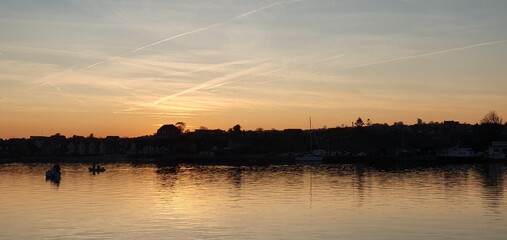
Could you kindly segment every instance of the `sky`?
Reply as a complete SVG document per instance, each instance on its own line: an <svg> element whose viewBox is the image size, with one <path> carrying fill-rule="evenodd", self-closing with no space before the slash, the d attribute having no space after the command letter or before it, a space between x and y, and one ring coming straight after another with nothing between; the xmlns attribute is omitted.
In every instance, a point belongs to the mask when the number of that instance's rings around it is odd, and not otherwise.
<svg viewBox="0 0 507 240"><path fill-rule="evenodd" d="M238 123L245 129L263 129L308 128L310 116L313 128L348 126L359 117L378 123L392 123L396 121L412 124L419 118L427 122L451 120L476 124L491 109L506 117L507 108L507 0L288 0L284 1L268 0L189 0L185 1L153 0L0 0L0 138L24 137L60 133L68 136L93 134L97 136L117 135L129 137L153 134L162 124L184 122L190 130L202 127L228 129Z"/></svg>

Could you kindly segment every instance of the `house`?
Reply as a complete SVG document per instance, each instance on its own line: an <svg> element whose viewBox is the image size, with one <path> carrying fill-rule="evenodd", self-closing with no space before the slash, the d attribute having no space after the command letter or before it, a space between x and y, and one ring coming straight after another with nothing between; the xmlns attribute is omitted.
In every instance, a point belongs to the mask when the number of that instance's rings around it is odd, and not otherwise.
<svg viewBox="0 0 507 240"><path fill-rule="evenodd" d="M84 143L82 142L84 141L80 141L78 147L78 149L77 154L80 155L85 155L86 151L86 147Z"/></svg>
<svg viewBox="0 0 507 240"><path fill-rule="evenodd" d="M162 126L157 130L156 136L160 138L174 137L179 136L181 135L181 131L179 128L172 124L166 124Z"/></svg>
<svg viewBox="0 0 507 240"><path fill-rule="evenodd" d="M66 154L69 155L74 155L76 152L76 146L71 142L69 142L66 147Z"/></svg>

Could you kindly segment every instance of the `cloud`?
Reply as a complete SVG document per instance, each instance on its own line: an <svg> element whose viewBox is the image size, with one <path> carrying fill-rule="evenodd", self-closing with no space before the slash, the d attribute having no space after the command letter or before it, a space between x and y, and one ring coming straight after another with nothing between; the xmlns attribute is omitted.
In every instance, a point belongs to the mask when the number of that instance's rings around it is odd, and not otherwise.
<svg viewBox="0 0 507 240"><path fill-rule="evenodd" d="M105 57L100 52L96 52L88 51L84 52L74 51L70 51L66 50L49 48L37 47L26 46L8 45L10 46L5 46L2 48L6 51L26 54L27 53L31 54L36 53L48 54L55 55L62 55L67 57L69 56L82 58L86 58L86 59L90 58Z"/></svg>
<svg viewBox="0 0 507 240"><path fill-rule="evenodd" d="M267 9L280 4L297 2L300 0L294 0L290 1L280 1L258 8L244 13L224 21L216 23L189 31L166 38L158 41L132 50L116 56L114 56L105 60L94 63L85 67L79 70L86 70L94 67L103 63L115 60L122 57L142 50L156 45L179 38L189 35L208 30L225 24L231 22L235 21L248 16Z"/></svg>
<svg viewBox="0 0 507 240"><path fill-rule="evenodd" d="M341 70L346 70L371 66L387 63L400 61L424 57L428 56L441 54L463 50L479 47L484 46L498 44L507 42L507 40L498 40L500 41L496 41L480 43L467 46L448 49L430 52L422 54L415 55L388 59L361 64L349 67L343 69Z"/></svg>

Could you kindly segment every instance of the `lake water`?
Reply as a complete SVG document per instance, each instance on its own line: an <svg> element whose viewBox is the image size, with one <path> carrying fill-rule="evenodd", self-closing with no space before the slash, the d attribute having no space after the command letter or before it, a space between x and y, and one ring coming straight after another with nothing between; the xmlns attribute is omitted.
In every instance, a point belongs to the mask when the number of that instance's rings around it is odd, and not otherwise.
<svg viewBox="0 0 507 240"><path fill-rule="evenodd" d="M88 172L87 165L77 164L62 164L62 178L60 184L45 180L44 173L51 164L0 164L0 239L475 239L507 239L507 205L504 197L507 168L503 164L450 166L427 168L403 169L382 169L355 165L285 166L251 167L183 166L178 170L151 165L106 164L107 172L94 175Z"/></svg>

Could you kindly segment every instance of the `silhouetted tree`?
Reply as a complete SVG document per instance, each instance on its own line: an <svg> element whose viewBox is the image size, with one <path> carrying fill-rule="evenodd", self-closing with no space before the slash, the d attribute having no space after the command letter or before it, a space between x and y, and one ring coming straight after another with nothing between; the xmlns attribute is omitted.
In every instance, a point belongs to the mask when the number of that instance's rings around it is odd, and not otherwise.
<svg viewBox="0 0 507 240"><path fill-rule="evenodd" d="M180 131L182 133L185 131L186 125L184 122L179 122L175 123L175 125Z"/></svg>
<svg viewBox="0 0 507 240"><path fill-rule="evenodd" d="M238 124L237 124L232 128L233 132L237 133L241 132L241 126Z"/></svg>
<svg viewBox="0 0 507 240"><path fill-rule="evenodd" d="M394 122L394 124L392 125L397 126L404 126L404 123L401 121L397 121L399 122Z"/></svg>
<svg viewBox="0 0 507 240"><path fill-rule="evenodd" d="M501 125L503 122L503 118L499 116L496 112L497 111L490 111L485 115L481 121L481 124L494 124Z"/></svg>
<svg viewBox="0 0 507 240"><path fill-rule="evenodd" d="M355 124L354 122L355 127L360 128L364 126L364 122L361 118L360 116L355 122Z"/></svg>

